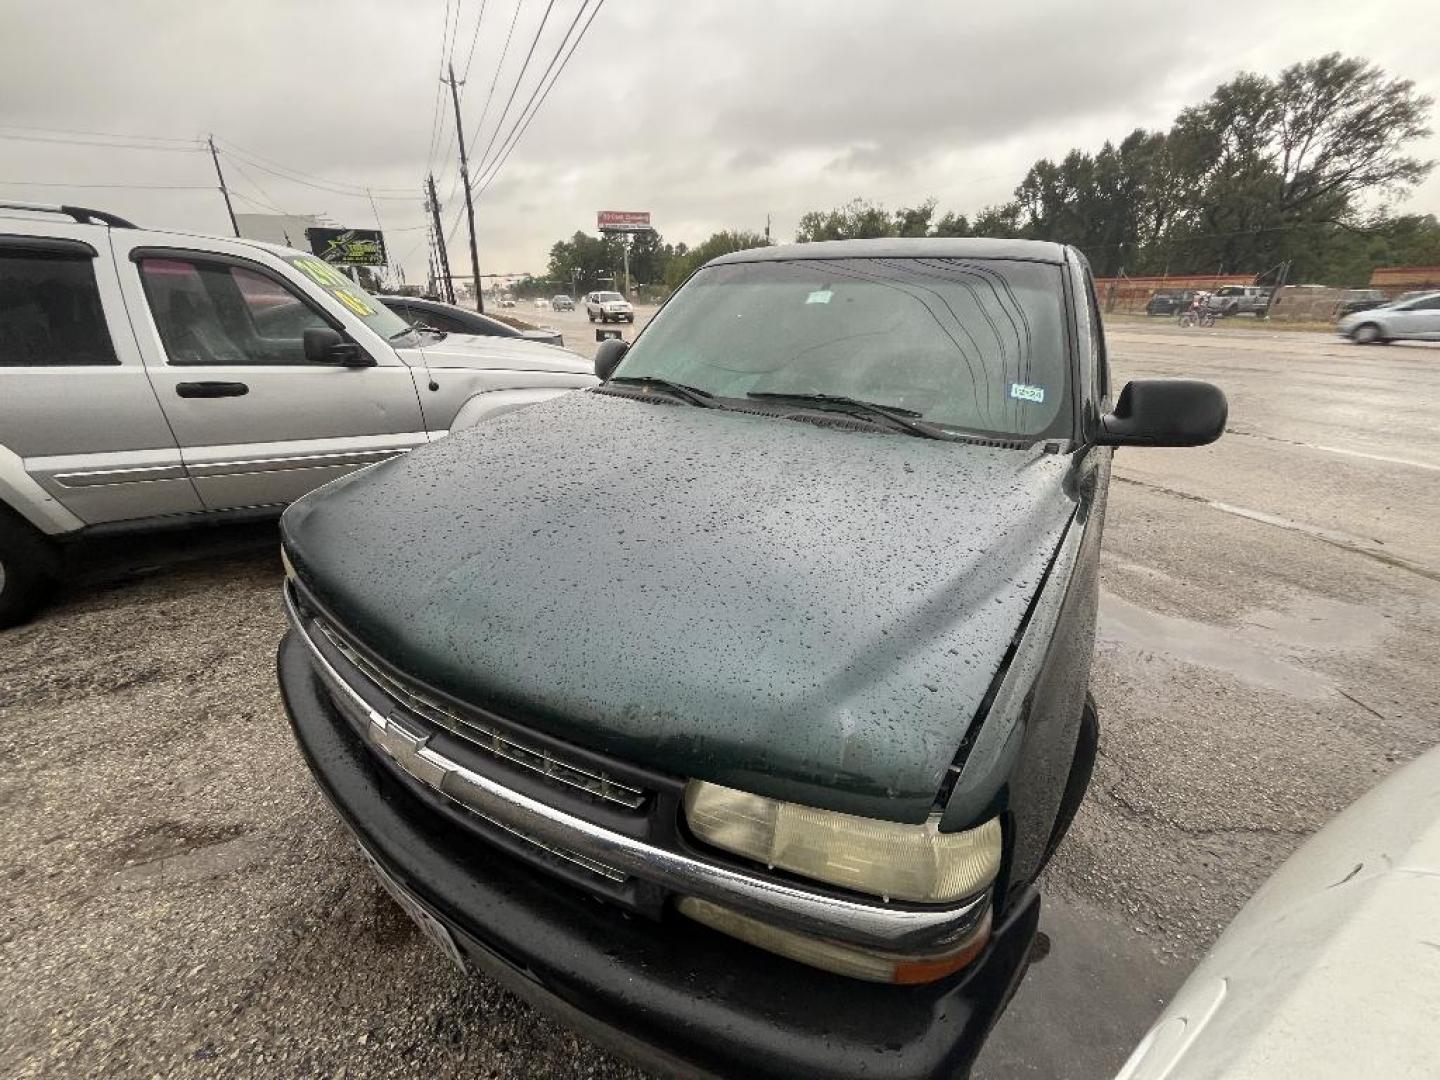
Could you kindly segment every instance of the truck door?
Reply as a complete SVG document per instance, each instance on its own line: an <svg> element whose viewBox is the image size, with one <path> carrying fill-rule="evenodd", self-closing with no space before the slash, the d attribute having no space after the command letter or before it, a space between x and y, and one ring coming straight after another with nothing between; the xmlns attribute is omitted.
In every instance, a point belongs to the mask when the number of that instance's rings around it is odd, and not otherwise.
<svg viewBox="0 0 1440 1080"><path fill-rule="evenodd" d="M405 323L316 259L315 266L347 288L324 289L283 259L260 249L214 241L216 248L149 246L139 237L117 263L128 276L126 296L157 395L173 429L188 472L207 510L286 504L329 480L427 441L416 388L409 368L359 315L389 319L404 332ZM358 344L376 363L367 367L328 366L305 360L304 331L329 327Z"/></svg>
<svg viewBox="0 0 1440 1080"><path fill-rule="evenodd" d="M154 394L134 338L104 230L86 225L9 220L0 226L0 455L83 525L200 511L202 505L184 470L181 455ZM65 518L66 527L79 527L73 519Z"/></svg>

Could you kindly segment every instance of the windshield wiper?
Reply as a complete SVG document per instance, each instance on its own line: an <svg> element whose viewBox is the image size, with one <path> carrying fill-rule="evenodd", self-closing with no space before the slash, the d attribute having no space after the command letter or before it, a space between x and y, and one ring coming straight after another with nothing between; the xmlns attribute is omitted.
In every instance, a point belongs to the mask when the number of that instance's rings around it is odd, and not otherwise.
<svg viewBox="0 0 1440 1080"><path fill-rule="evenodd" d="M753 391L747 394L748 398L784 401L815 405L830 410L863 417L879 417L920 437L943 439L947 437L941 430L932 425L919 420L923 414L917 411L897 406L883 405L851 397L821 393L797 393Z"/></svg>
<svg viewBox="0 0 1440 1080"><path fill-rule="evenodd" d="M702 389L673 381L662 377L646 375L644 376L613 376L607 381L624 385L652 386L670 393L700 407L711 408L720 407L713 399L713 394Z"/></svg>

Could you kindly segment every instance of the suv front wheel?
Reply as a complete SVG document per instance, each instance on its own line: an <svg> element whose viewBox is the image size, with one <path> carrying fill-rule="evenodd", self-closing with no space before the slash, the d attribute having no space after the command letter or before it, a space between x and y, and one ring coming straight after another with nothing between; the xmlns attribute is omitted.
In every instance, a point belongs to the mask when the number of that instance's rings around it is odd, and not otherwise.
<svg viewBox="0 0 1440 1080"><path fill-rule="evenodd" d="M0 504L0 629L24 622L43 605L56 586L56 554L50 543L26 522Z"/></svg>

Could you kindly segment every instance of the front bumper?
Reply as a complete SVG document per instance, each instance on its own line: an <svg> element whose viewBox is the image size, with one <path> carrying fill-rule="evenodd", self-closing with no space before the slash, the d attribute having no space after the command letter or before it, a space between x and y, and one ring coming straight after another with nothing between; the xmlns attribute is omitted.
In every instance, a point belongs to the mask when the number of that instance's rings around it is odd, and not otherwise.
<svg viewBox="0 0 1440 1080"><path fill-rule="evenodd" d="M1039 900L1034 892L1016 900L983 955L961 974L914 988L874 985L822 972L763 952L674 915L658 923L630 916L478 840L426 806L382 766L327 698L305 644L292 631L282 643L279 656L280 684L297 740L320 786L368 853L449 930L474 966L559 1019L649 1066L684 1074L771 1076L957 1077L965 1075L991 1027L1021 979L1038 920Z"/></svg>

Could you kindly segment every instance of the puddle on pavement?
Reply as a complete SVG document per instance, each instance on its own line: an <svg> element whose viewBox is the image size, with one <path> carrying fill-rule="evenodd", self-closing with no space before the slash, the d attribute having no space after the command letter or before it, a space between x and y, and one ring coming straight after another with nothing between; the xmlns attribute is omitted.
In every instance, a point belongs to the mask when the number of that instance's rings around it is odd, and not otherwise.
<svg viewBox="0 0 1440 1080"><path fill-rule="evenodd" d="M1246 613L1236 626L1219 626L1154 612L1102 590L1097 638L1101 644L1119 644L1137 651L1229 674L1243 683L1309 699L1324 697L1335 688L1333 681L1291 653L1329 650L1354 651L1379 642L1391 628L1388 619L1368 608L1312 596L1296 602L1285 612L1258 610Z"/></svg>

